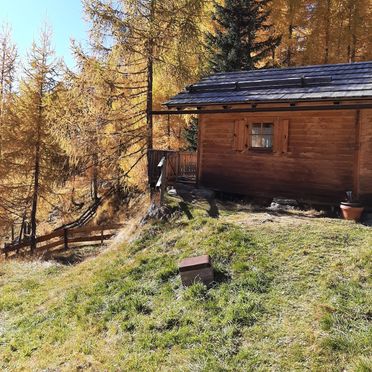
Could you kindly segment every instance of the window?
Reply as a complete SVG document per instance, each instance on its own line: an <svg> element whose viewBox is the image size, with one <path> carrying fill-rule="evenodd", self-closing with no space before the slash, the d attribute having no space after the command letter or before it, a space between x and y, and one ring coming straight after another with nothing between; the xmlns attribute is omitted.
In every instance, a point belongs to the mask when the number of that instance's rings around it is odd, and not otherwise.
<svg viewBox="0 0 372 372"><path fill-rule="evenodd" d="M250 130L250 136L251 140L250 147L252 149L260 149L273 150L273 133L274 127L273 123L252 123Z"/></svg>

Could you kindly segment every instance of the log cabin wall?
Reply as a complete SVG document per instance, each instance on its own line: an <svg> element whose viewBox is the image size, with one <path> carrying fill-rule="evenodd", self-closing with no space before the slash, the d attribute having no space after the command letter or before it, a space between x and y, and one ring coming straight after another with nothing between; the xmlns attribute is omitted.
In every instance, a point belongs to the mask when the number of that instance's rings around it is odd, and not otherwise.
<svg viewBox="0 0 372 372"><path fill-rule="evenodd" d="M360 116L360 154L358 167L359 175L359 192L362 200L372 205L372 110L362 110Z"/></svg>
<svg viewBox="0 0 372 372"><path fill-rule="evenodd" d="M198 180L201 185L217 190L255 196L283 196L306 200L314 200L334 202L344 198L345 191L350 190L358 191L363 199L372 195L372 110L358 112L354 110L341 110L339 111L321 111L266 113L256 114L230 114L200 115L199 162L199 171ZM273 152L251 150L246 147L250 139L236 138L244 135L244 130L236 129L253 122L274 122Z"/></svg>

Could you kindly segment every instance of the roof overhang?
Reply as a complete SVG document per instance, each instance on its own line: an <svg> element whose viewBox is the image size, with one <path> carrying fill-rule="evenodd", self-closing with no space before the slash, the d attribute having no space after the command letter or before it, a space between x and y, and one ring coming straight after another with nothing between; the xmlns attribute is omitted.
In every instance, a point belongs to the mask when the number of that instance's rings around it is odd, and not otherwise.
<svg viewBox="0 0 372 372"><path fill-rule="evenodd" d="M335 100L314 101L301 101L303 102L294 101L282 102L284 101L269 102L240 103L224 105L218 104L210 104L196 107L190 106L186 106L168 107L168 109L160 110L153 110L151 115L188 115L211 114L240 113L254 113L277 112L304 111L354 110L367 109L372 109L372 96L371 99L367 99L364 103L359 100L355 102L349 100L346 102Z"/></svg>

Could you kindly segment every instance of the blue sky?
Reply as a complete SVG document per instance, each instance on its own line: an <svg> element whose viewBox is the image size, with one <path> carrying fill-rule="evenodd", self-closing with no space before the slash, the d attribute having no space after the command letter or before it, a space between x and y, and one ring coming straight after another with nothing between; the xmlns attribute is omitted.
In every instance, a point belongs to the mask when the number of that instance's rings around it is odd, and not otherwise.
<svg viewBox="0 0 372 372"><path fill-rule="evenodd" d="M88 35L87 33L88 25L83 19L82 5L80 0L0 0L0 26L5 22L11 26L13 35L13 41L17 44L22 61L24 60L27 51L35 38L37 40L41 28L45 21L51 26L53 33L52 44L56 52L56 56L63 57L69 67L73 67L74 63L70 48L70 38L83 42L87 40Z"/></svg>

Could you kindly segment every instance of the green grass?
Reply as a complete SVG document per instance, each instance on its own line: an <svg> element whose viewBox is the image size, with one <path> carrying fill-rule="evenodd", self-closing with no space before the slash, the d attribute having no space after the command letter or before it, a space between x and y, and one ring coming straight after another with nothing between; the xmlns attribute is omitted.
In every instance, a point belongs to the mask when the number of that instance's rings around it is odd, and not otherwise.
<svg viewBox="0 0 372 372"><path fill-rule="evenodd" d="M80 369L103 371L132 370L161 371L227 371L268 370L371 371L372 327L371 259L372 229L338 220L311 218L293 215L277 217L261 213L225 210L221 207L219 220L209 218L203 205L189 208L194 218L179 217L168 223L154 223L143 228L138 239L73 267L65 267L48 263L7 263L0 266L0 370L45 370L68 371ZM211 289L198 283L188 288L182 287L177 268L178 261L184 257L205 253L212 255L218 281Z"/></svg>

